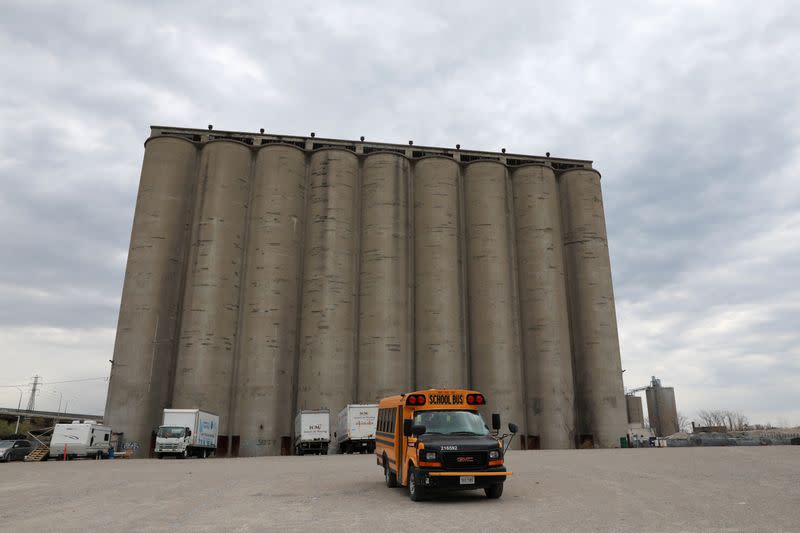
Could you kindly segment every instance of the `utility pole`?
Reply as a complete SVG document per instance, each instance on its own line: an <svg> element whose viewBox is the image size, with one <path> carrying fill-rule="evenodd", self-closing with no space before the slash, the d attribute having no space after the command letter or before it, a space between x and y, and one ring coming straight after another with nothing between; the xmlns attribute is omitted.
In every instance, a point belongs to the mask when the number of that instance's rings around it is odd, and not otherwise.
<svg viewBox="0 0 800 533"><path fill-rule="evenodd" d="M35 375L33 379L32 389L27 406L27 411L33 411L35 408L35 403L37 391L39 387L40 382L39 381L41 376Z"/></svg>
<svg viewBox="0 0 800 533"><path fill-rule="evenodd" d="M19 431L20 419L20 415L21 401L23 393L23 389L19 387L14 387L18 389L20 393L18 402L17 413L17 417L15 430L14 434L17 435Z"/></svg>

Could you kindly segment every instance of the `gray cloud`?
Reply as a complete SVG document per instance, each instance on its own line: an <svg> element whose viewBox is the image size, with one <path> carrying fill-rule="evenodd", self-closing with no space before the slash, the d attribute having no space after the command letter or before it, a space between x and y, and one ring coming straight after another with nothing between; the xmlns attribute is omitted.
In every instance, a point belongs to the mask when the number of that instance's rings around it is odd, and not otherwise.
<svg viewBox="0 0 800 533"><path fill-rule="evenodd" d="M0 149L0 301L3 383L24 383L37 371L51 381L107 374L144 141L150 123L254 131L261 127L277 132L414 142L591 158L602 173L626 380L629 386L643 385L653 373L677 388L678 408L690 415L702 408L727 407L743 410L753 419L800 423L800 289L796 286L800 269L800 189L796 177L800 162L800 35L800 16L790 3L619 4L615 6L516 4L499 11L483 3L344 5L260 3L234 5L175 3L150 7L139 3L57 4L17 2L5 5L0 27L2 135ZM70 388L78 409L102 410L105 384L99 381ZM0 389L0 405L15 403L19 393Z"/></svg>

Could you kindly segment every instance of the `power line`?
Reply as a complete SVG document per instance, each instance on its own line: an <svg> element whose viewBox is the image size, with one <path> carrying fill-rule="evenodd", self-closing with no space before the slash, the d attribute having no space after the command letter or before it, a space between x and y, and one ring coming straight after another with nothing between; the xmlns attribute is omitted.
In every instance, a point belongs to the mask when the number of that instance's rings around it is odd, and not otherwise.
<svg viewBox="0 0 800 533"><path fill-rule="evenodd" d="M38 384L43 385L47 385L69 383L81 382L92 381L108 381L108 377L97 377L93 378L86 378L70 380L41 382ZM25 384L13 385L0 385L0 388L30 387L31 386L30 382Z"/></svg>

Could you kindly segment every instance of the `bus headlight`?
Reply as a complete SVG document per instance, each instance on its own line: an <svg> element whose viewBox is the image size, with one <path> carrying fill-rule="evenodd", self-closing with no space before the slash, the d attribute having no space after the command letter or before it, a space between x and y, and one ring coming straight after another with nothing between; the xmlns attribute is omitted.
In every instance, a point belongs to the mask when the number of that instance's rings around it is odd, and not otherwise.
<svg viewBox="0 0 800 533"><path fill-rule="evenodd" d="M424 457L425 457L425 461L434 461L438 458L436 452L425 452Z"/></svg>
<svg viewBox="0 0 800 533"><path fill-rule="evenodd" d="M489 459L491 460L495 460L500 458L500 451L498 450L493 450L489 452Z"/></svg>

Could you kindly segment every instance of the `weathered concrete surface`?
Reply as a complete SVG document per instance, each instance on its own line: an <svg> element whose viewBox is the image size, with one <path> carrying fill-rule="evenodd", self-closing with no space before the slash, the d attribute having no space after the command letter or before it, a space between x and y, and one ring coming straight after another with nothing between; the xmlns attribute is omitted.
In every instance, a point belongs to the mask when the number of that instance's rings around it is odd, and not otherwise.
<svg viewBox="0 0 800 533"><path fill-rule="evenodd" d="M276 455L280 453L282 437L290 438L293 427L292 409L297 337L304 223L306 176L305 154L295 146L273 145L259 149L254 168L252 201L250 206L245 281L242 301L237 380L234 388L235 402L235 420L233 433L241 436L240 456Z"/></svg>
<svg viewBox="0 0 800 533"><path fill-rule="evenodd" d="M197 150L193 144L183 139L171 137L162 137L147 141L143 163L121 303L106 410L106 421L116 428L123 428L125 442L137 442L145 449L149 446L153 429L161 423L161 410L169 404L179 325L180 305L194 199Z"/></svg>
<svg viewBox="0 0 800 533"><path fill-rule="evenodd" d="M560 176L560 192L563 222L563 234L573 352L579 439L590 435L596 447L615 447L627 431L627 413L624 395L620 351L611 270L599 172L592 170L568 170Z"/></svg>
<svg viewBox="0 0 800 533"><path fill-rule="evenodd" d="M518 271L522 342L526 389L525 394L528 446L546 449L570 449L575 447L575 412L573 374L560 216L560 206L556 178L552 168L539 165L528 165L515 170L512 175L514 199L515 231L517 242Z"/></svg>
<svg viewBox="0 0 800 533"><path fill-rule="evenodd" d="M413 360L414 354L411 328L413 323L410 306L411 288L411 266L409 258L409 183L411 170L408 158L392 153L375 153L367 156L363 161L362 174L362 209L361 236L358 373L358 403L374 403L384 397L409 391L413 386Z"/></svg>
<svg viewBox="0 0 800 533"><path fill-rule="evenodd" d="M356 321L358 244L360 235L358 230L359 162L355 154L342 150L323 150L313 153L310 162L310 180L307 213L303 287L302 292L302 317L299 354L297 409L329 408L332 419L331 427L335 427L336 417L341 408L355 400L356 368Z"/></svg>
<svg viewBox="0 0 800 533"><path fill-rule="evenodd" d="M441 499L417 503L410 502L405 489L387 489L373 456L271 457L241 459L183 460L90 461L0 464L0 524L12 531L307 531L602 531L627 532L718 531L796 531L800 520L800 450L796 447L762 448L719 448L510 452L507 463L513 473L500 500L489 501L479 492L450 494Z"/></svg>
<svg viewBox="0 0 800 533"><path fill-rule="evenodd" d="M200 153L198 198L195 213L195 227L187 277L172 403L172 408L201 408L220 416L220 436L228 433L234 354L238 324L240 289L247 209L249 200L251 155L249 148L240 143L221 141L206 144Z"/></svg>
<svg viewBox="0 0 800 533"><path fill-rule="evenodd" d="M462 276L462 251L463 223L459 220L460 204L459 186L460 168L456 161L442 157L427 157L415 164L414 201L415 320L416 384L417 389L464 387L468 382L468 361L466 357Z"/></svg>
<svg viewBox="0 0 800 533"><path fill-rule="evenodd" d="M515 291L515 268L513 252L514 233L510 207L510 183L506 167L495 162L477 162L468 164L464 172L464 187L466 222L466 243L468 279L471 369L472 387L486 394L487 404L483 414L498 412L504 423L513 422L519 426L521 432L525 435L525 413L523 397L523 371L518 326L518 310Z"/></svg>

